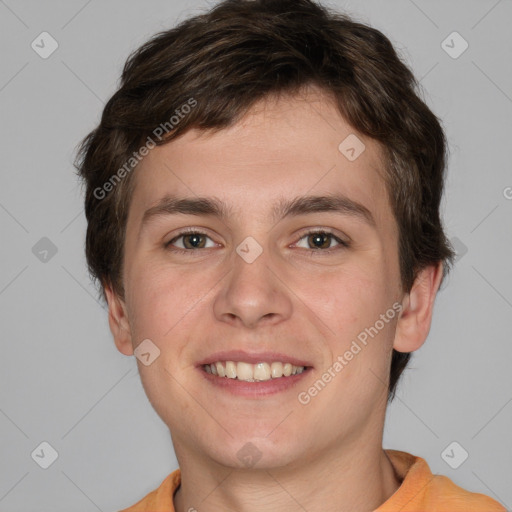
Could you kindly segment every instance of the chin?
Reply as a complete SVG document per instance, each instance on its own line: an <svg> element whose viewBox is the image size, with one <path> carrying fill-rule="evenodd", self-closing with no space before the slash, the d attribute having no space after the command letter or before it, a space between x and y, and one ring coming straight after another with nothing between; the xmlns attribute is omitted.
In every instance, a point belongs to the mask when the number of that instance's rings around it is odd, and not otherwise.
<svg viewBox="0 0 512 512"><path fill-rule="evenodd" d="M210 454L211 459L220 465L238 470L245 469L249 470L258 469L262 470L283 467L288 465L299 457L299 447L295 447L289 446L279 440L271 440L262 436L249 436L245 435L226 439L219 443L215 446L205 447L205 451Z"/></svg>

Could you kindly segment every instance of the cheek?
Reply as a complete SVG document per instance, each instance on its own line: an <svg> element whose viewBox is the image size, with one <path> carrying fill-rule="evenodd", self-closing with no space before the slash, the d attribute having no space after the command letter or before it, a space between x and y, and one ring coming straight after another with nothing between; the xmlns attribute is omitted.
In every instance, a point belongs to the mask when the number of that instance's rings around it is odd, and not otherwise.
<svg viewBox="0 0 512 512"><path fill-rule="evenodd" d="M383 277L385 273L352 266L340 269L323 276L321 280L305 279L296 285L301 289L301 298L307 301L309 308L321 318L330 329L330 334L343 339L354 334L357 330L378 319L380 314L385 312L387 308L391 306L389 288L386 287Z"/></svg>
<svg viewBox="0 0 512 512"><path fill-rule="evenodd" d="M205 294L204 290L198 288L201 276L192 277L152 262L148 262L137 267L130 275L131 291L132 334L136 345L145 339L150 339L159 349L159 355L148 367L137 361L141 381L150 402L158 414L165 414L169 406L169 396L173 396L173 410L178 417L183 415L187 405L187 397L179 383L183 381L181 362L201 311L202 304L200 300ZM164 422L169 423L169 419L161 416Z"/></svg>
<svg viewBox="0 0 512 512"><path fill-rule="evenodd" d="M199 300L205 295L208 288L198 272L189 273L172 269L162 265L149 262L138 266L129 278L132 284L131 295L131 302L133 314L135 321L134 325L137 335L164 341L172 329L178 329L182 319L200 305Z"/></svg>
<svg viewBox="0 0 512 512"><path fill-rule="evenodd" d="M393 292L386 284L385 274L375 265L367 268L353 266L330 274L325 286L313 286L304 281L301 296L304 301L322 322L314 321L325 334L325 347L328 353L326 360L327 366L342 358L343 369L338 372L334 371L339 377L332 389L351 389L353 393L380 393L381 382L369 371L369 367L382 378L386 378L387 367L393 339L396 321L395 312L392 308L393 302ZM385 322L380 318L388 312ZM364 390L360 389L362 382Z"/></svg>

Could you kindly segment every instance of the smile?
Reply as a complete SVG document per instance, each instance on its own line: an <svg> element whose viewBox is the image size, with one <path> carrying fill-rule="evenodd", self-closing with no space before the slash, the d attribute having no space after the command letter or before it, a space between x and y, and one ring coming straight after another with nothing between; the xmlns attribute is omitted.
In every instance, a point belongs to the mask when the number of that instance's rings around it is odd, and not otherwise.
<svg viewBox="0 0 512 512"><path fill-rule="evenodd" d="M296 366L290 363L283 363L278 361L270 363L265 362L261 362L254 364L244 362L226 361L219 361L212 363L203 365L203 369L207 373L226 378L239 380L247 382L261 382L290 376L300 374L307 368L303 366Z"/></svg>

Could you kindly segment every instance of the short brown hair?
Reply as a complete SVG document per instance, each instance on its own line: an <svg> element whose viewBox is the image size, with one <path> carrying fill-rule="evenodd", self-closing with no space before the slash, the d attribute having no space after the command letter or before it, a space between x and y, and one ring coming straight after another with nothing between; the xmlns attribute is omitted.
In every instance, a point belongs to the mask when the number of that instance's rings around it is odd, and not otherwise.
<svg viewBox="0 0 512 512"><path fill-rule="evenodd" d="M124 67L119 88L106 104L99 126L84 139L79 149L76 166L86 185L85 210L87 219L86 254L90 274L101 283L101 292L105 298L104 287L109 284L120 297L125 298L122 280L123 254L127 215L133 188L132 157L160 125L175 116L180 107L193 100L197 103L165 136L154 142L159 145L170 141L192 128L217 131L236 123L254 103L270 95L293 94L310 85L317 86L334 97L341 115L359 132L379 142L384 151L386 188L399 231L398 253L403 291L409 292L419 270L442 261L445 276L455 256L444 233L439 212L444 183L446 141L440 122L418 95L418 81L398 56L390 41L379 31L310 0L224 0L206 13L186 20L174 28L157 34L129 57ZM393 349L388 398L392 401L398 381L411 356Z"/></svg>

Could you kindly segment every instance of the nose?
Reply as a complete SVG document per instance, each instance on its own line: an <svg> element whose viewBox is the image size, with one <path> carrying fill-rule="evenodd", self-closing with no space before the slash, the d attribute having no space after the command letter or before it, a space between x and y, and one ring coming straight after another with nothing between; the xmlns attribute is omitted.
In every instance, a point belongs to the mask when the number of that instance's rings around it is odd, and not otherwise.
<svg viewBox="0 0 512 512"><path fill-rule="evenodd" d="M268 251L264 250L253 261L234 252L232 270L222 282L222 286L214 302L214 314L219 321L227 322L234 325L243 326L251 329L261 325L274 325L289 318L292 312L292 302L290 296L290 290L287 286L284 277L284 272L273 263ZM243 245L240 249L240 254L244 255Z"/></svg>

